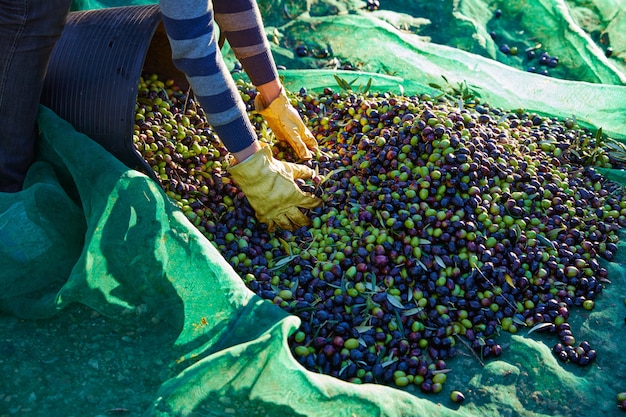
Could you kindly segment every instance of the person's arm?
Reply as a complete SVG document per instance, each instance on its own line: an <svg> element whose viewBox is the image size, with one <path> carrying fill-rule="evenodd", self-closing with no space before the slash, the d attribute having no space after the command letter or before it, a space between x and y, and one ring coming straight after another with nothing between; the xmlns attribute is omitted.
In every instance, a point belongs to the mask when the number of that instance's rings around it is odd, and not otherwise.
<svg viewBox="0 0 626 417"><path fill-rule="evenodd" d="M261 97L262 103L264 107L268 107L272 102L280 96L283 89L281 84L278 79L269 82L261 85L256 86L257 89Z"/></svg>
<svg viewBox="0 0 626 417"><path fill-rule="evenodd" d="M305 125L295 108L291 105L284 89L279 80L275 64L264 29L259 9L255 1L249 0L214 0L215 18L230 46L252 83L257 88L258 93L255 99L255 108L265 119L278 140L289 143L299 158L304 160L312 158L311 150L317 150L317 141Z"/></svg>
<svg viewBox="0 0 626 417"><path fill-rule="evenodd" d="M315 175L313 170L303 165L291 164L274 159L270 147L263 148L256 137L256 133L248 117L244 103L229 72L226 68L216 41L212 1L184 0L159 0L164 24L172 50L173 63L186 75L197 99L211 125L234 159L228 170L235 182L245 194L259 221L266 223L270 232L276 228L293 229L306 225L311 221L299 210L303 208L312 208L322 203L320 199L299 189L294 180L310 178ZM266 71L258 72L268 79L260 84L268 96L276 87L277 75L272 61L262 66ZM268 49L262 59L271 59ZM257 28L253 30L260 33L261 29Z"/></svg>
<svg viewBox="0 0 626 417"><path fill-rule="evenodd" d="M204 111L208 121L226 148L234 155L238 155L242 152L247 153L254 149L257 135L247 115L246 108L232 77L225 64L218 46L215 30L214 13L211 1L183 0L159 0L164 25L172 50L173 62L187 77L197 100Z"/></svg>
<svg viewBox="0 0 626 417"><path fill-rule="evenodd" d="M253 155L261 149L261 146L258 140L255 140L251 145L247 147L240 151L230 153L233 155L234 161L233 165L243 161L247 159Z"/></svg>
<svg viewBox="0 0 626 417"><path fill-rule="evenodd" d="M215 13L215 20L228 42L231 49L255 87L268 85L280 88L276 66L270 50L270 46L264 28L261 15L256 0L212 0ZM272 99L278 97L277 93Z"/></svg>

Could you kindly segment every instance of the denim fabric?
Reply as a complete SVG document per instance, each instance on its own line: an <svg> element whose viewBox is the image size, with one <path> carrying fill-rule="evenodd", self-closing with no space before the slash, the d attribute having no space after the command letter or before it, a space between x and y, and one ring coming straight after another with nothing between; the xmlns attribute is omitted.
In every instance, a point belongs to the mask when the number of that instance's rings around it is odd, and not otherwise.
<svg viewBox="0 0 626 417"><path fill-rule="evenodd" d="M0 0L0 191L5 192L20 191L25 174L33 161L36 132L36 119L43 81L50 56L56 42L60 36L71 4L71 0Z"/></svg>

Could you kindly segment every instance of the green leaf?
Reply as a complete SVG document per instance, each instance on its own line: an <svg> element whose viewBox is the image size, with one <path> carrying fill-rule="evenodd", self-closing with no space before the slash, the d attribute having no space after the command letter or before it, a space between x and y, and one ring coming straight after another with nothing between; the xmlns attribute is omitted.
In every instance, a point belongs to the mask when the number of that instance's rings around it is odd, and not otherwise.
<svg viewBox="0 0 626 417"><path fill-rule="evenodd" d="M327 181L329 179L333 176L337 174L342 172L349 171L350 169L350 167L346 167L344 166L331 171L325 175L321 177L321 180L320 185Z"/></svg>
<svg viewBox="0 0 626 417"><path fill-rule="evenodd" d="M367 93L371 87L372 83L372 78L370 77L364 89L363 90L363 94Z"/></svg>
<svg viewBox="0 0 626 417"><path fill-rule="evenodd" d="M521 227L516 223L512 225L511 229L513 230L515 237L515 241L511 242L514 244L516 244L520 237L522 233Z"/></svg>
<svg viewBox="0 0 626 417"><path fill-rule="evenodd" d="M563 227L555 228L551 230L550 230L546 233L546 237L552 240L553 241L557 238L560 233L566 231L566 229L563 225Z"/></svg>
<svg viewBox="0 0 626 417"><path fill-rule="evenodd" d="M353 363L349 358L345 363L345 364L339 371L339 375L342 375L346 368L352 364Z"/></svg>
<svg viewBox="0 0 626 417"><path fill-rule="evenodd" d="M514 316L512 320L514 323L524 327L527 326L526 322L522 320L515 316Z"/></svg>
<svg viewBox="0 0 626 417"><path fill-rule="evenodd" d="M402 309L406 308L404 306L398 298L390 294L387 294L386 297L388 302L392 305L398 309Z"/></svg>
<svg viewBox="0 0 626 417"><path fill-rule="evenodd" d="M405 336L404 329L400 315L398 311L399 310L394 310L398 327L398 329L402 335L403 339Z"/></svg>
<svg viewBox="0 0 626 417"><path fill-rule="evenodd" d="M402 314L404 316L412 316L412 315L420 313L422 310L423 312L423 308L417 307L409 309L403 311Z"/></svg>
<svg viewBox="0 0 626 417"><path fill-rule="evenodd" d="M279 237L278 239L284 252L290 255L292 255L292 252L290 243L283 239Z"/></svg>
<svg viewBox="0 0 626 417"><path fill-rule="evenodd" d="M351 89L351 87L349 83L344 79L335 74L333 75L336 81L340 88L344 89L342 90L350 91Z"/></svg>
<svg viewBox="0 0 626 417"><path fill-rule="evenodd" d="M529 330L527 334L529 334L528 335L535 331L539 331L546 328L547 327L549 327L553 325L553 323L539 323L530 329Z"/></svg>
<svg viewBox="0 0 626 417"><path fill-rule="evenodd" d="M364 333L374 328L373 327L373 326L362 325L360 326L356 326L355 329L359 333Z"/></svg>
<svg viewBox="0 0 626 417"><path fill-rule="evenodd" d="M382 217L382 215L377 210L376 215L376 216L380 223L381 227L385 228L385 224L386 224Z"/></svg>
<svg viewBox="0 0 626 417"><path fill-rule="evenodd" d="M448 373L452 371L452 369L446 368L445 369L435 370L431 371L432 375L440 374L444 373L442 374Z"/></svg>
<svg viewBox="0 0 626 417"><path fill-rule="evenodd" d="M508 274L509 273L505 274L505 280L512 288L516 288L512 277Z"/></svg>
<svg viewBox="0 0 626 417"><path fill-rule="evenodd" d="M398 361L398 359L397 357L393 357L392 359L382 362L381 365L384 368Z"/></svg>
<svg viewBox="0 0 626 417"><path fill-rule="evenodd" d="M288 264L295 259L299 257L299 255L289 255L291 256L286 256L281 258L276 261L272 267L268 268L268 270L273 271L279 269L284 266Z"/></svg>
<svg viewBox="0 0 626 417"><path fill-rule="evenodd" d="M539 241L542 244L554 250L556 250L556 248L553 242L541 234L537 234L536 237Z"/></svg>
<svg viewBox="0 0 626 417"><path fill-rule="evenodd" d="M601 126L596 132L595 138L596 140L596 145L600 142L602 141L603 131Z"/></svg>

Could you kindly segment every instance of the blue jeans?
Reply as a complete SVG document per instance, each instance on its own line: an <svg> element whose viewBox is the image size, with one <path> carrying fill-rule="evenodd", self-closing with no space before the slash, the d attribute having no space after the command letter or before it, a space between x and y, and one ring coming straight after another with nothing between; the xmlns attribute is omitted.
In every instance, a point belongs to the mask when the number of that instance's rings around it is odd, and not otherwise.
<svg viewBox="0 0 626 417"><path fill-rule="evenodd" d="M24 177L34 158L36 134L36 118L44 78L50 56L56 42L60 36L71 4L71 0L0 0L0 192L13 192L21 190Z"/></svg>

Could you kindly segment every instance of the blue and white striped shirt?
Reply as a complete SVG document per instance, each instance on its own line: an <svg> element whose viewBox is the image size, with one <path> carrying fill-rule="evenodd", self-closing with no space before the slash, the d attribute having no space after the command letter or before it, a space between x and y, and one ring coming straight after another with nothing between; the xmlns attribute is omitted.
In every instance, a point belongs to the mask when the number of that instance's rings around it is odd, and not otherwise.
<svg viewBox="0 0 626 417"><path fill-rule="evenodd" d="M252 0L160 0L160 6L166 31L171 45L173 62L187 77L196 97L207 116L209 122L229 152L238 152L251 145L256 138L256 133L247 115L245 107L234 82L224 62L218 46L215 21L218 24L238 60L255 86L261 85L274 80L278 77L257 4Z"/></svg>

